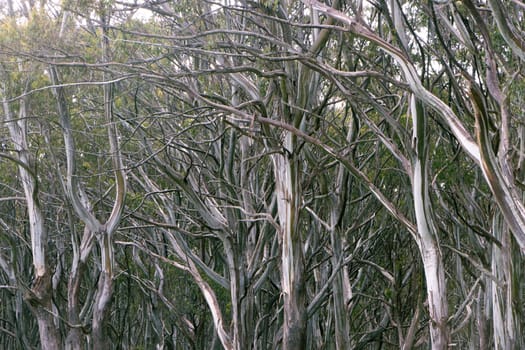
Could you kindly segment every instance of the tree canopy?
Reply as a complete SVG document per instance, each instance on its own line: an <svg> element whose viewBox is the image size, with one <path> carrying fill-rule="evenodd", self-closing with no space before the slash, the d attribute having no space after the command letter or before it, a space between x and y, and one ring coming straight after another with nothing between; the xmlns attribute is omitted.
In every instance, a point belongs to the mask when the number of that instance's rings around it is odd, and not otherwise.
<svg viewBox="0 0 525 350"><path fill-rule="evenodd" d="M379 0L223 0L219 1L7 0L0 12L0 315L0 347L7 349L392 349L524 349L525 272L522 268L525 250L525 129L524 118L525 3L520 0L443 1Z"/></svg>

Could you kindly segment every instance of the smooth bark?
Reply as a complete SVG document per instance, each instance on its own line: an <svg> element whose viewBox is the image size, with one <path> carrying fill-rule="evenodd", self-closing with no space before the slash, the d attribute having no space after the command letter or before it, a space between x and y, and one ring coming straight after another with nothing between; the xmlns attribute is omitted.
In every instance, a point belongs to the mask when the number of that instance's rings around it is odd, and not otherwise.
<svg viewBox="0 0 525 350"><path fill-rule="evenodd" d="M427 160L428 156L427 121L422 104L417 100L415 96L411 96L410 104L413 130L413 143L414 151L412 183L415 214L418 232L417 241L423 263L426 283L428 307L430 319L429 324L432 346L433 350L447 349L450 341L450 332L447 324L448 318L448 307L443 260L437 236L437 231L433 221L432 206L429 194L429 184Z"/></svg>

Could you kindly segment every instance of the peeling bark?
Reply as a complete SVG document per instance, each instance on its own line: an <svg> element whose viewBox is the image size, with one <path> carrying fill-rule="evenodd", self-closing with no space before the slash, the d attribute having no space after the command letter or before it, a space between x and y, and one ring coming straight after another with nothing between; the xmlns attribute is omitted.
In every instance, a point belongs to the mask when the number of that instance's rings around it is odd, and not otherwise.
<svg viewBox="0 0 525 350"><path fill-rule="evenodd" d="M292 158L293 146L293 137L291 133L285 132L285 137L283 153L273 155L275 181L279 222L281 229L279 233L281 242L281 288L284 306L283 337L282 349L304 349L306 342L306 298L304 286L304 263L302 241L297 227L299 216L299 206L300 190L298 184L298 172L296 160Z"/></svg>

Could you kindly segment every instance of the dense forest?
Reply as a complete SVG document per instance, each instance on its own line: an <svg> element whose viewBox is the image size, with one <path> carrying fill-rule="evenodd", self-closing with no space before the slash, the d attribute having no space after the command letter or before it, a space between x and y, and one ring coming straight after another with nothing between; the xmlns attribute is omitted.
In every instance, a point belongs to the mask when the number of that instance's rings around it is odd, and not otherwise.
<svg viewBox="0 0 525 350"><path fill-rule="evenodd" d="M0 13L0 349L298 349L525 349L525 316L525 3L521 0L213 0L1 0Z"/></svg>

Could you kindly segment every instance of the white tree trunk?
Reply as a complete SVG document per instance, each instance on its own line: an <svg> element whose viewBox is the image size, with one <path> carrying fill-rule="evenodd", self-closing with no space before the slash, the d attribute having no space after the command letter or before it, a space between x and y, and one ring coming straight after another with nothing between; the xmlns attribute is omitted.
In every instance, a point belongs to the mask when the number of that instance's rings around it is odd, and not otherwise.
<svg viewBox="0 0 525 350"><path fill-rule="evenodd" d="M35 276L30 290L28 290L25 296L26 301L31 308L37 320L39 329L40 339L42 349L57 349L61 347L61 338L57 328L52 298L54 293L51 281L51 272L47 263L46 254L48 238L43 215L38 196L38 178L34 170L34 161L29 151L27 139L27 121L29 117L25 100L21 99L19 103L19 116L15 121L9 104L5 99L5 88L3 96L4 121L8 127L13 145L19 157L13 160L17 163L20 177L23 186L27 207L29 222L29 228L31 236L31 248L34 271Z"/></svg>
<svg viewBox="0 0 525 350"><path fill-rule="evenodd" d="M298 221L300 192L298 184L298 172L296 160L292 159L293 145L293 134L284 131L285 135L283 153L272 155L274 170L279 221L280 225L281 245L281 287L284 305L283 340L283 349L304 349L306 342L306 305L304 283L304 263L302 241L297 226Z"/></svg>
<svg viewBox="0 0 525 350"><path fill-rule="evenodd" d="M447 323L448 317L448 307L443 263L435 226L433 222L431 205L428 188L427 152L428 148L426 129L426 116L422 106L413 95L410 102L413 125L413 137L415 156L413 160L412 186L416 221L418 234L417 241L422 259L425 275L430 322L429 326L431 335L432 349L436 350L448 348L449 340L449 331Z"/></svg>

